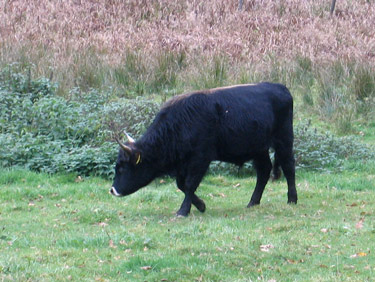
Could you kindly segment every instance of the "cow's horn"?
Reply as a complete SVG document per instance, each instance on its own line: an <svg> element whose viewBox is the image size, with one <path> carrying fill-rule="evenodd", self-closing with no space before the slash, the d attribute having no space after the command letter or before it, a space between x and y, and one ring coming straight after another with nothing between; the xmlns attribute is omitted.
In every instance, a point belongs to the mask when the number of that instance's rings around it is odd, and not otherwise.
<svg viewBox="0 0 375 282"><path fill-rule="evenodd" d="M132 153L132 149L128 146L124 144L116 137L115 138L116 141L122 149L127 153L130 154Z"/></svg>
<svg viewBox="0 0 375 282"><path fill-rule="evenodd" d="M124 132L127 138L129 143L135 143L135 140L128 134L127 133L125 130Z"/></svg>

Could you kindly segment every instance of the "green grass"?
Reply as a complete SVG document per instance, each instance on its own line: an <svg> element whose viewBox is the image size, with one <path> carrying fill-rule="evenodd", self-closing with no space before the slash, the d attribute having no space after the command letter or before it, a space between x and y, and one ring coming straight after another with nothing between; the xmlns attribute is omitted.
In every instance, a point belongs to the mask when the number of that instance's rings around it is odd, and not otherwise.
<svg viewBox="0 0 375 282"><path fill-rule="evenodd" d="M50 176L21 170L0 171L0 280L7 281L232 281L371 281L375 271L375 244L372 239L375 233L375 164L371 162L365 164L349 163L341 174L319 174L299 170L297 182L299 195L299 205L286 205L286 180L268 184L260 206L250 209L245 208L255 184L255 178L242 178L208 175L202 183L198 193L206 202L207 210L203 215L193 208L189 218L176 218L174 214L183 198L172 180L167 179L165 183L154 182L148 187L128 197L120 199L111 196L107 193L111 183L98 178L86 178L80 181L73 175Z"/></svg>
<svg viewBox="0 0 375 282"><path fill-rule="evenodd" d="M357 130L359 135L361 135L364 142L370 145L371 145L375 146L375 121L370 121L368 124L364 125L365 124L360 124L356 125L356 130Z"/></svg>

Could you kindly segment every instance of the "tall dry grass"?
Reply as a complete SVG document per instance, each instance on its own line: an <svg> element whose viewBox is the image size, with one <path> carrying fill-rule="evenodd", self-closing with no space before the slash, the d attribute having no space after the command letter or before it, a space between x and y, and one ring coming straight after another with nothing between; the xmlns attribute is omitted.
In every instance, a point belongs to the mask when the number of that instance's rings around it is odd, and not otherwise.
<svg viewBox="0 0 375 282"><path fill-rule="evenodd" d="M100 0L96 1L74 0L55 1L41 0L10 0L0 2L0 43L3 49L8 45L13 51L28 48L27 53L42 47L49 53L52 67L74 63L74 53L93 49L108 63L117 64L124 54L124 50L141 50L146 54L152 55L163 50L184 51L189 58L197 53L207 55L222 52L235 61L261 62L270 54L281 59L292 59L297 55L308 57L314 62L342 59L346 60L375 61L375 2L362 0L355 1L342 0L337 3L335 16L329 17L330 0L290 0L276 1L250 0L244 1L243 9L238 11L238 0L224 1L220 0L194 1L180 0L175 1L161 0Z"/></svg>

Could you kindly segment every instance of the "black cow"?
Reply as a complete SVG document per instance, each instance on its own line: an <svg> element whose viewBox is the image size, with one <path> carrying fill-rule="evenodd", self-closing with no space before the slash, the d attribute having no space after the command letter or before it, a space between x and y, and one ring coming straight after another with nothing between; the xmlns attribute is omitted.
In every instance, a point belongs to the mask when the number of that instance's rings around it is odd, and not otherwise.
<svg viewBox="0 0 375 282"><path fill-rule="evenodd" d="M275 159L273 169L273 178L280 177L280 165L287 180L288 188L288 203L297 203L297 194L295 184L295 162L293 154L293 99L287 88L281 84L261 83L254 85L241 85L194 92L177 96L166 102L144 135L136 142L128 136L128 142L124 144L118 141L121 146L116 164L114 181L110 193L115 196L124 196L135 192L148 184L157 177L168 174L175 176L178 188L186 195L176 215L185 216L189 215L192 203L201 213L205 211L205 203L195 193L211 162L217 160L232 163L241 166L247 161L253 160L257 175L256 186L248 206L258 205L272 169L272 165L269 154L270 147L275 149Z"/></svg>

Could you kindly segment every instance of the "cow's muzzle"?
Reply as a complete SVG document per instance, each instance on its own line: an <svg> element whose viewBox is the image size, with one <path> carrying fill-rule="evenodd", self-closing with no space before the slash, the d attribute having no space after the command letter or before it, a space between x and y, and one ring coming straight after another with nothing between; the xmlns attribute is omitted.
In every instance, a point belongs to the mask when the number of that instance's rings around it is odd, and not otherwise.
<svg viewBox="0 0 375 282"><path fill-rule="evenodd" d="M121 197L122 195L118 193L114 187L112 187L109 192L110 194L117 197Z"/></svg>

